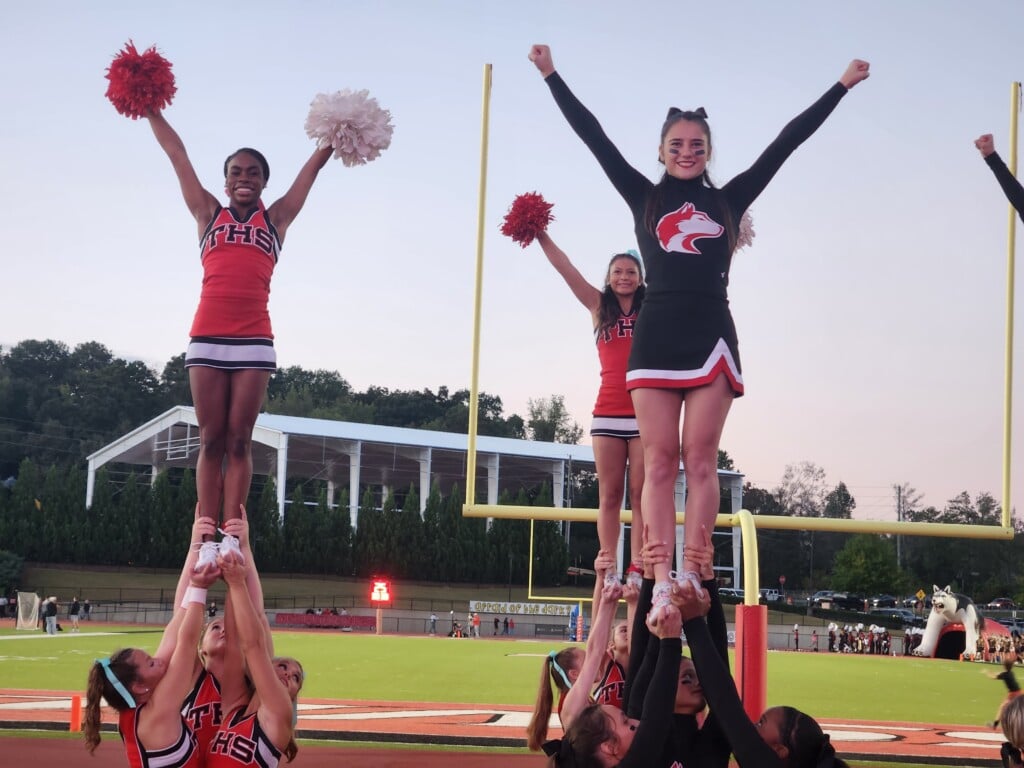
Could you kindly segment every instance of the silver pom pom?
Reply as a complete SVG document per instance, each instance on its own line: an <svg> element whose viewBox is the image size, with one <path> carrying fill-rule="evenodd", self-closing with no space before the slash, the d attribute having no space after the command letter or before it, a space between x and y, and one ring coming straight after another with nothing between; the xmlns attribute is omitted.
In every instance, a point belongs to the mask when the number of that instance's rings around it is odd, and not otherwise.
<svg viewBox="0 0 1024 768"><path fill-rule="evenodd" d="M316 140L318 148L332 147L334 158L340 158L346 166L362 165L379 157L381 151L390 145L393 129L390 112L380 107L376 99L369 96L367 90L353 91L346 89L330 94L317 94L313 100L305 124L307 135Z"/></svg>
<svg viewBox="0 0 1024 768"><path fill-rule="evenodd" d="M756 234L753 228L752 218L748 210L742 214L738 229L736 244L736 249L752 246L752 241Z"/></svg>

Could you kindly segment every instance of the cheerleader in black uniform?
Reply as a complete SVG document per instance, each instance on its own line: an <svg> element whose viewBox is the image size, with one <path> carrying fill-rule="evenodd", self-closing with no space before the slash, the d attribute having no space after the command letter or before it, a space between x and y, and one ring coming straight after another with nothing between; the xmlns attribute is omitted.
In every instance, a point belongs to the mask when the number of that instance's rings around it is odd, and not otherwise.
<svg viewBox="0 0 1024 768"><path fill-rule="evenodd" d="M683 627L707 701L730 745L739 768L848 768L846 762L837 756L828 736L813 718L791 707L779 706L766 709L756 724L750 721L739 698L733 679L716 648L704 617L710 607L707 593L699 594L688 580L673 590L672 601L679 610L683 620Z"/></svg>
<svg viewBox="0 0 1024 768"><path fill-rule="evenodd" d="M984 134L975 141L975 146L980 152L983 158L992 171L1011 204L1024 220L1024 188L1018 180L1012 173L995 150L992 134Z"/></svg>
<svg viewBox="0 0 1024 768"><path fill-rule="evenodd" d="M743 214L791 153L822 124L848 90L869 76L869 63L854 59L840 79L815 104L788 124L752 166L720 189L713 186L706 171L713 147L704 109L686 112L672 108L662 128L659 158L667 170L656 185L628 164L604 133L595 117L576 99L554 68L549 47L535 44L528 55L545 78L562 113L590 149L633 213L635 231L647 273L648 291L635 326L626 382L633 398L644 451L645 475L642 503L650 541L673 542L675 517L674 494L681 450L687 477L686 538L693 541L702 525L712 529L719 505L717 462L719 439L733 398L744 394L737 339L727 300L728 273ZM653 612L661 611L669 602L669 565L657 568ZM701 589L696 564L683 560L681 577ZM684 399L686 417L679 429Z"/></svg>

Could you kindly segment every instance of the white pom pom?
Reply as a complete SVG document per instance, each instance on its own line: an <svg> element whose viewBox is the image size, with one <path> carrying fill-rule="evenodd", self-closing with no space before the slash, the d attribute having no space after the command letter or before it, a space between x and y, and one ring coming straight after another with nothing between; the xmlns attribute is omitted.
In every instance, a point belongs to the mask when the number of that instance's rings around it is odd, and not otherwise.
<svg viewBox="0 0 1024 768"><path fill-rule="evenodd" d="M319 148L333 147L335 158L340 158L346 166L362 165L377 158L390 144L393 130L390 112L380 107L376 99L369 97L367 90L353 91L346 89L332 94L317 94L313 100L305 124L305 130L310 137L315 139Z"/></svg>
<svg viewBox="0 0 1024 768"><path fill-rule="evenodd" d="M748 210L743 213L739 224L736 243L736 249L738 249L750 246L755 235L752 222L752 218Z"/></svg>

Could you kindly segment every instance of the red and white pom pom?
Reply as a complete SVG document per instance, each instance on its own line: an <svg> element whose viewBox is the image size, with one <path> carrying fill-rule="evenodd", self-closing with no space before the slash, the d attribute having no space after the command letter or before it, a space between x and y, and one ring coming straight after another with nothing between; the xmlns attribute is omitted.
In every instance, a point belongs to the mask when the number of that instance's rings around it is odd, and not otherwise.
<svg viewBox="0 0 1024 768"><path fill-rule="evenodd" d="M752 245L752 241L756 234L753 228L752 219L749 211L745 211L742 216L739 224L736 242L736 249L747 247Z"/></svg>
<svg viewBox="0 0 1024 768"><path fill-rule="evenodd" d="M108 87L105 94L120 114L136 119L144 116L151 111L160 111L170 104L176 92L175 78L171 69L171 63L157 52L155 46L139 53L130 39L124 49L117 54L107 70Z"/></svg>
<svg viewBox="0 0 1024 768"><path fill-rule="evenodd" d="M341 159L346 166L362 165L379 157L381 151L390 146L393 130L390 111L381 108L375 98L369 97L367 90L353 91L346 89L330 94L317 94L313 100L305 124L307 135L315 140L320 148L333 147L333 157Z"/></svg>
<svg viewBox="0 0 1024 768"><path fill-rule="evenodd" d="M504 218L501 228L501 232L525 248L530 245L539 233L546 231L547 227L554 218L551 212L553 204L546 202L538 192L519 194L514 200Z"/></svg>

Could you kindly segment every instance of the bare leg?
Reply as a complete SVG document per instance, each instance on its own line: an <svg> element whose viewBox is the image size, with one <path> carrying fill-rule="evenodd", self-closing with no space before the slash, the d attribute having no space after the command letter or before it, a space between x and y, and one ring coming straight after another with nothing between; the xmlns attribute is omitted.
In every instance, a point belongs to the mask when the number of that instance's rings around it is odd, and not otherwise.
<svg viewBox="0 0 1024 768"><path fill-rule="evenodd" d="M628 442L628 469L631 516L630 562L637 564L642 568L642 560L641 553L643 541L644 519L642 503L642 493L644 485L644 463L643 444L639 438L634 438Z"/></svg>
<svg viewBox="0 0 1024 768"><path fill-rule="evenodd" d="M223 487L223 469L228 423L228 410L230 386L230 371L195 365L189 368L189 380L199 428L200 447L196 470L197 493L201 514L219 522Z"/></svg>
<svg viewBox="0 0 1024 768"><path fill-rule="evenodd" d="M233 371L230 378L230 394L225 445L226 463L223 482L224 520L241 518L240 505L245 504L249 491L253 470L251 447L253 429L264 400L271 371L253 369Z"/></svg>
<svg viewBox="0 0 1024 768"><path fill-rule="evenodd" d="M683 393L676 389L632 389L632 396L642 440L644 460L644 475L642 495L642 507L648 542L662 542L671 550L674 541L675 511L674 491L679 469L680 443L679 424L683 400ZM656 583L668 583L670 562L659 562L654 569Z"/></svg>
<svg viewBox="0 0 1024 768"><path fill-rule="evenodd" d="M620 530L620 521L625 482L627 451L627 442L619 438L603 436L595 436L592 441L599 488L599 502L598 525L599 548L614 557L617 552Z"/></svg>
<svg viewBox="0 0 1024 768"><path fill-rule="evenodd" d="M718 447L728 413L735 396L723 373L708 385L686 392L682 433L682 453L687 482L687 498L685 506L685 535L687 543L700 542L702 526L712 533L720 502L720 490L717 472ZM698 564L684 559L683 571L699 573Z"/></svg>

